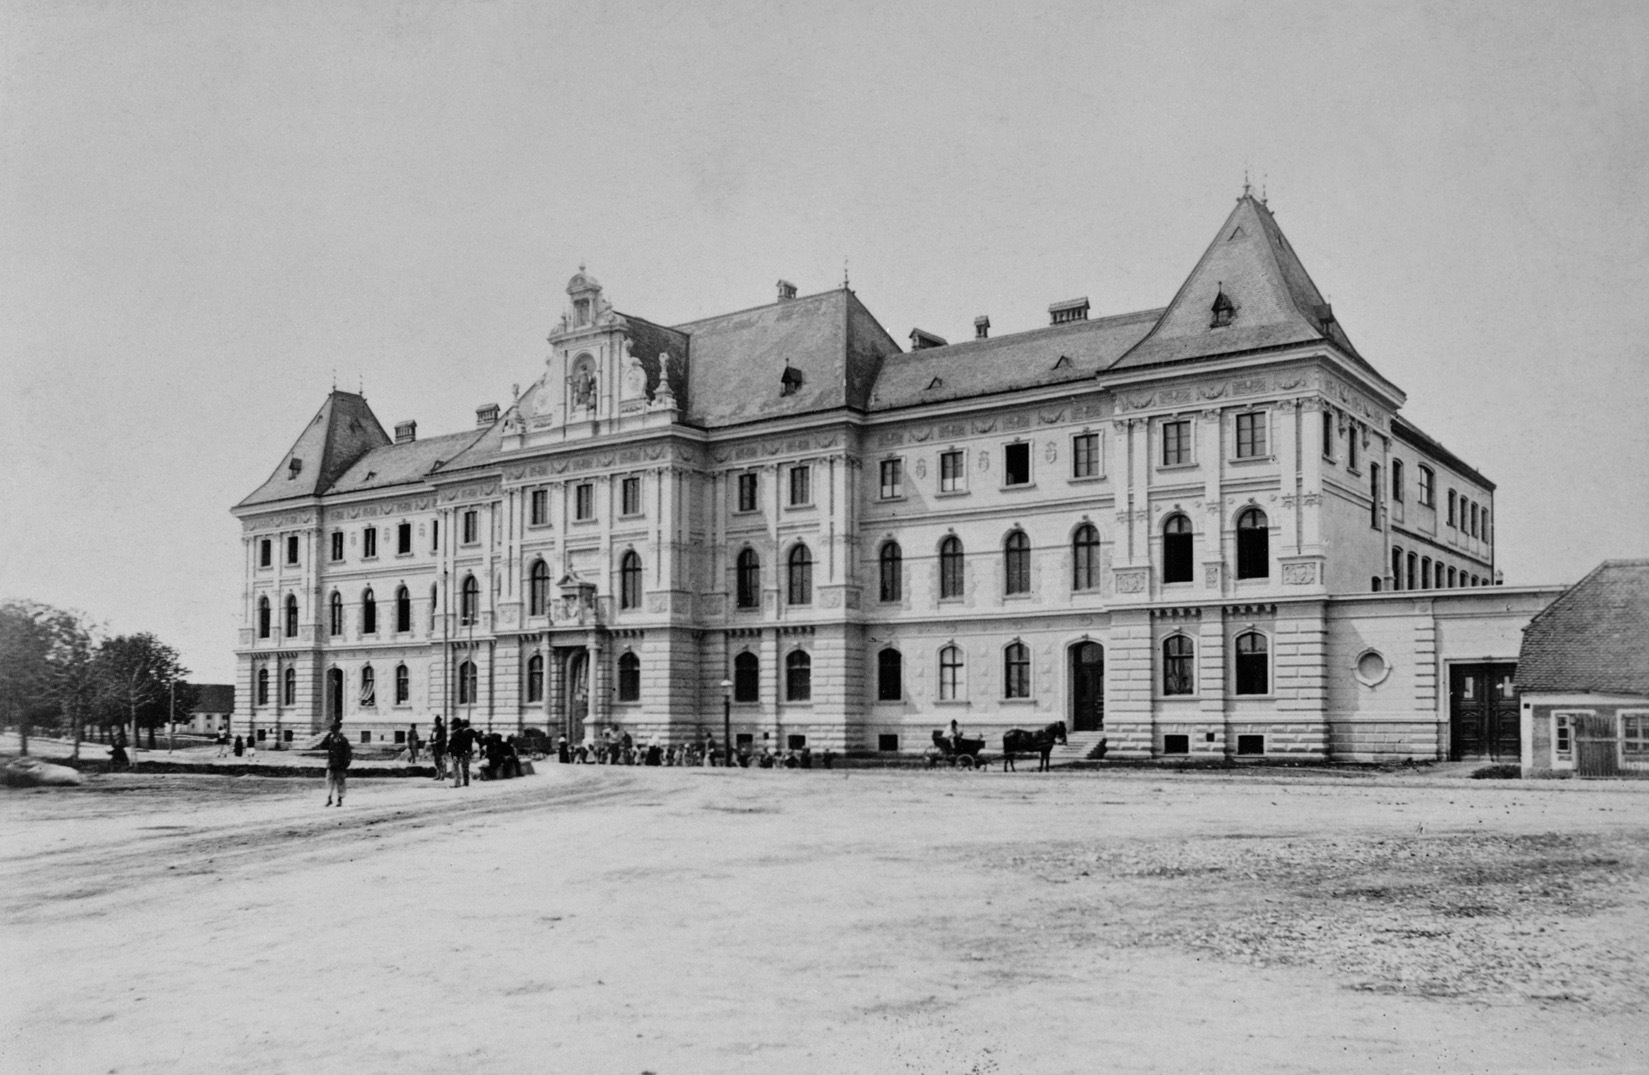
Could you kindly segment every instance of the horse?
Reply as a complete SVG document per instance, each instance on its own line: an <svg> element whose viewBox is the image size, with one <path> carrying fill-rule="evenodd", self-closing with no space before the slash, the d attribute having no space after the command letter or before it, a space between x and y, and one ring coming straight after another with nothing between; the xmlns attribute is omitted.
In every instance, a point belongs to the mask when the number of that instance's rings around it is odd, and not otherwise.
<svg viewBox="0 0 1649 1075"><path fill-rule="evenodd" d="M1067 744L1066 726L1063 721L1057 721L1036 732L1014 729L1005 732L1003 738L1004 771L1014 770L1014 753L1040 753L1039 772L1050 770L1049 760L1054 743Z"/></svg>

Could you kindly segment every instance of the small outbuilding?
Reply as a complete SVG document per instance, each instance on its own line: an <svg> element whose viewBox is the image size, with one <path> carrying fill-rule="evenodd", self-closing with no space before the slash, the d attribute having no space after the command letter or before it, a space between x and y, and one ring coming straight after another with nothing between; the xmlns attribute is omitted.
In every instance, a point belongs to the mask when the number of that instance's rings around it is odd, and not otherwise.
<svg viewBox="0 0 1649 1075"><path fill-rule="evenodd" d="M1649 776L1649 559L1607 560L1536 615L1525 629L1515 677L1521 698L1522 766L1525 777L1576 776L1580 777Z"/></svg>

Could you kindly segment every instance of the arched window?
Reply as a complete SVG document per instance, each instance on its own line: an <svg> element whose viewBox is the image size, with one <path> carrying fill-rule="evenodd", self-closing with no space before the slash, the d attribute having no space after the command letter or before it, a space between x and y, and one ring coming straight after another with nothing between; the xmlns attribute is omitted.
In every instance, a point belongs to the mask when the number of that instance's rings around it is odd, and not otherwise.
<svg viewBox="0 0 1649 1075"><path fill-rule="evenodd" d="M344 618L343 599L339 592L333 591L329 598L329 634L333 637L341 636L343 632Z"/></svg>
<svg viewBox="0 0 1649 1075"><path fill-rule="evenodd" d="M1448 588L1456 588L1458 575L1455 567L1449 567L1447 570L1447 584Z"/></svg>
<svg viewBox="0 0 1649 1075"><path fill-rule="evenodd" d="M477 621L479 605L479 584L474 574L465 576L461 584L460 621L461 625L471 625Z"/></svg>
<svg viewBox="0 0 1649 1075"><path fill-rule="evenodd" d="M628 550L621 559L620 570L620 606L624 609L634 609L640 607L642 587L642 572L641 557L633 550Z"/></svg>
<svg viewBox="0 0 1649 1075"><path fill-rule="evenodd" d="M550 574L548 566L543 559L536 559L530 569L529 592L529 616L541 616L547 613L549 606L549 596Z"/></svg>
<svg viewBox="0 0 1649 1075"><path fill-rule="evenodd" d="M531 703L537 703L542 702L544 689L544 659L542 655L536 654L528 659L526 679L526 702Z"/></svg>
<svg viewBox="0 0 1649 1075"><path fill-rule="evenodd" d="M1257 508L1249 508L1240 514L1237 520L1237 579L1269 578L1269 536L1268 521L1264 512Z"/></svg>
<svg viewBox="0 0 1649 1075"><path fill-rule="evenodd" d="M284 631L286 637L296 637L298 629L298 603L295 595L289 595L285 600Z"/></svg>
<svg viewBox="0 0 1649 1075"><path fill-rule="evenodd" d="M882 545L879 555L879 599L883 602L899 602L902 598L902 551L897 542L889 540Z"/></svg>
<svg viewBox="0 0 1649 1075"><path fill-rule="evenodd" d="M261 639L270 637L271 629L271 607L267 596L259 598L257 615L258 619L258 635Z"/></svg>
<svg viewBox="0 0 1649 1075"><path fill-rule="evenodd" d="M797 702L811 701L811 659L809 654L802 650L795 650L786 657L786 696L788 701Z"/></svg>
<svg viewBox="0 0 1649 1075"><path fill-rule="evenodd" d="M759 700L759 658L753 653L745 650L734 657L733 700L739 702L755 702Z"/></svg>
<svg viewBox="0 0 1649 1075"><path fill-rule="evenodd" d="M1019 642L1012 642L1004 649L1004 697L1010 699L1030 697L1030 659L1028 647Z"/></svg>
<svg viewBox="0 0 1649 1075"><path fill-rule="evenodd" d="M1431 589L1432 575L1432 562L1430 556L1421 557L1420 566L1420 589Z"/></svg>
<svg viewBox="0 0 1649 1075"><path fill-rule="evenodd" d="M296 672L295 667L289 666L283 671L282 688L282 706L291 706L295 705L296 687Z"/></svg>
<svg viewBox="0 0 1649 1075"><path fill-rule="evenodd" d="M396 592L395 604L396 612L396 633L407 633L411 631L412 615L412 605L409 588L400 585Z"/></svg>
<svg viewBox="0 0 1649 1075"><path fill-rule="evenodd" d="M889 647L881 650L878 655L877 666L877 697L879 701L897 701L902 699L902 656L897 649Z"/></svg>
<svg viewBox="0 0 1649 1075"><path fill-rule="evenodd" d="M1445 565L1440 561L1436 561L1433 568L1434 574L1434 588L1440 589L1445 588Z"/></svg>
<svg viewBox="0 0 1649 1075"><path fill-rule="evenodd" d="M376 706L376 690L375 673L372 666L368 665L362 668L360 683L360 694L359 699L361 708L372 708Z"/></svg>
<svg viewBox="0 0 1649 1075"><path fill-rule="evenodd" d="M1177 513L1166 518L1163 527L1163 572L1162 579L1164 583L1185 583L1193 581L1193 538L1191 524L1185 515Z"/></svg>
<svg viewBox="0 0 1649 1075"><path fill-rule="evenodd" d="M639 657L632 651L627 651L618 658L618 702L639 702L641 677Z"/></svg>
<svg viewBox="0 0 1649 1075"><path fill-rule="evenodd" d="M1193 644L1189 637L1176 634L1165 639L1163 645L1164 686L1162 691L1166 695L1189 695L1194 693Z"/></svg>
<svg viewBox="0 0 1649 1075"><path fill-rule="evenodd" d="M394 705L407 705L410 700L410 678L409 671L406 665L400 664L395 667L394 680Z"/></svg>
<svg viewBox="0 0 1649 1075"><path fill-rule="evenodd" d="M1267 641L1264 636L1256 632L1248 632L1237 637L1235 648L1236 693L1242 695L1265 694L1269 692L1269 674Z"/></svg>
<svg viewBox="0 0 1649 1075"><path fill-rule="evenodd" d="M257 673L255 695L257 705L262 706L268 704L269 684L269 673L267 667L260 667Z"/></svg>
<svg viewBox="0 0 1649 1075"><path fill-rule="evenodd" d="M1406 574L1405 589L1412 590L1418 589L1418 554L1414 552L1408 552L1406 560Z"/></svg>
<svg viewBox="0 0 1649 1075"><path fill-rule="evenodd" d="M962 597L964 592L964 566L963 547L959 538L951 534L942 541L939 554L940 578L940 599Z"/></svg>
<svg viewBox="0 0 1649 1075"><path fill-rule="evenodd" d="M477 665L471 661L463 661L458 668L458 701L460 705L474 705L477 700Z"/></svg>
<svg viewBox="0 0 1649 1075"><path fill-rule="evenodd" d="M1391 497L1393 501L1401 503L1404 499L1403 462L1399 459L1392 459L1390 463L1391 471Z"/></svg>
<svg viewBox="0 0 1649 1075"><path fill-rule="evenodd" d="M1027 535L1022 530L1015 530L1008 535L1004 544L1004 593L1009 595L1018 594L1028 594L1030 590L1030 543Z"/></svg>
<svg viewBox="0 0 1649 1075"><path fill-rule="evenodd" d="M736 603L739 608L759 608L761 589L760 562L758 554L751 548L746 547L739 553L736 566Z"/></svg>
<svg viewBox="0 0 1649 1075"><path fill-rule="evenodd" d="M1395 591L1404 589L1403 569L1404 555L1400 547L1393 547L1391 555L1391 562L1392 586Z"/></svg>
<svg viewBox="0 0 1649 1075"><path fill-rule="evenodd" d="M375 597L372 590L368 588L362 593L361 628L363 634L375 634L377 630L376 609Z"/></svg>
<svg viewBox="0 0 1649 1075"><path fill-rule="evenodd" d="M1075 532L1072 541L1073 566L1072 587L1074 591L1090 591L1098 588L1100 573L1100 544L1098 532L1092 524L1082 523Z"/></svg>
<svg viewBox="0 0 1649 1075"><path fill-rule="evenodd" d="M813 563L810 551L804 544L798 544L789 552L788 565L788 602L792 605L807 605L811 603L812 591L812 569Z"/></svg>
<svg viewBox="0 0 1649 1075"><path fill-rule="evenodd" d="M941 649L939 656L939 700L949 701L958 700L963 696L964 686L964 662L962 650L955 645L948 645Z"/></svg>
<svg viewBox="0 0 1649 1075"><path fill-rule="evenodd" d="M432 584L430 590L429 615L429 628L432 634L436 626L436 619L439 608L439 584Z"/></svg>

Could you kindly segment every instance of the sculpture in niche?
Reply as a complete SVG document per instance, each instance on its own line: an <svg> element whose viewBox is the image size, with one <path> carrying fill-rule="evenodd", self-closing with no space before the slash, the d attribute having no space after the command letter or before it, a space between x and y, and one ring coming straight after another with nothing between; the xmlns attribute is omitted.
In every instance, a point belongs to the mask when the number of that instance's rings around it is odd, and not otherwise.
<svg viewBox="0 0 1649 1075"><path fill-rule="evenodd" d="M596 404L597 383L591 360L586 356L578 361L571 375L571 382L573 406L593 410Z"/></svg>
<svg viewBox="0 0 1649 1075"><path fill-rule="evenodd" d="M621 399L626 401L646 398L647 374L640 358L632 353L630 340L625 340L623 344L623 377L621 387Z"/></svg>

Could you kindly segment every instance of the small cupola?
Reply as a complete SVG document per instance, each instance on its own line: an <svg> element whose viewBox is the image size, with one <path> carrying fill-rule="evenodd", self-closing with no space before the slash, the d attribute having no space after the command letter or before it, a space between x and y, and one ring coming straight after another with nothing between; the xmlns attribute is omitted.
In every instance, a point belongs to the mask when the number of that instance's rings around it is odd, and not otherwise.
<svg viewBox="0 0 1649 1075"><path fill-rule="evenodd" d="M975 339L984 339L988 338L991 323L988 315L981 315L974 319Z"/></svg>
<svg viewBox="0 0 1649 1075"><path fill-rule="evenodd" d="M495 403L478 406L476 412L476 426L481 427L490 426L497 421L499 414L499 405Z"/></svg>
<svg viewBox="0 0 1649 1075"><path fill-rule="evenodd" d="M395 443L400 444L411 443L415 441L417 424L415 420L408 420L395 424Z"/></svg>
<svg viewBox="0 0 1649 1075"><path fill-rule="evenodd" d="M1057 325L1088 320L1090 311L1090 303L1087 296L1076 298L1049 305L1050 325Z"/></svg>
<svg viewBox="0 0 1649 1075"><path fill-rule="evenodd" d="M777 301L784 302L796 299L797 291L796 285L785 279L779 279L776 284L777 294Z"/></svg>
<svg viewBox="0 0 1649 1075"><path fill-rule="evenodd" d="M1228 326L1234 319L1236 312L1235 304L1223 290L1223 282L1220 282L1211 309L1212 317L1210 326L1215 328Z"/></svg>
<svg viewBox="0 0 1649 1075"><path fill-rule="evenodd" d="M947 346L948 342L945 338L938 335L919 328L913 328L910 333L911 347L912 351Z"/></svg>

